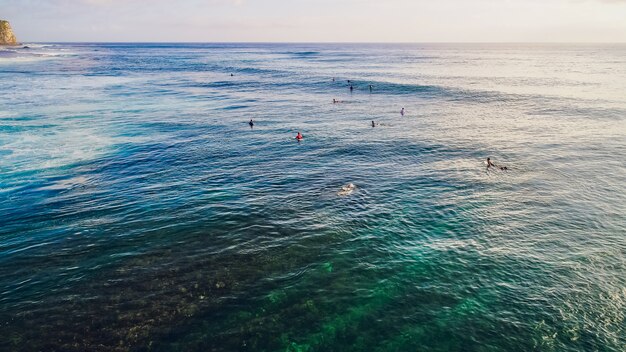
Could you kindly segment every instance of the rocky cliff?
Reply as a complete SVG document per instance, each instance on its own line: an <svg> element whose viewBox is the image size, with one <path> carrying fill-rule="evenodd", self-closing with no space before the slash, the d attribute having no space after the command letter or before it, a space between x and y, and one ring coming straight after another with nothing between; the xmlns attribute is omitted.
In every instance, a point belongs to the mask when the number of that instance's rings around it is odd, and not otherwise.
<svg viewBox="0 0 626 352"><path fill-rule="evenodd" d="M17 41L15 36L8 21L0 20L0 45L17 45Z"/></svg>

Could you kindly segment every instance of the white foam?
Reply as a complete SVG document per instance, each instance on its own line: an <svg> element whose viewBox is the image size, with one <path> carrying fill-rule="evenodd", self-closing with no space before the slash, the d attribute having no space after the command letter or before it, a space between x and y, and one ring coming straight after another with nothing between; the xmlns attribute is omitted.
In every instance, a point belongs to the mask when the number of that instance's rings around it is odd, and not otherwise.
<svg viewBox="0 0 626 352"><path fill-rule="evenodd" d="M26 46L32 49L39 49L46 48L55 47L55 45L49 44L45 44L27 43L22 43L22 47Z"/></svg>
<svg viewBox="0 0 626 352"><path fill-rule="evenodd" d="M43 187L39 189L41 190L61 190L73 188L77 186L83 185L87 183L88 181L87 177L81 176L77 176L79 177L74 177L69 179L61 180L49 186Z"/></svg>
<svg viewBox="0 0 626 352"><path fill-rule="evenodd" d="M8 47L0 48L0 63L5 64L17 63L34 62L69 56L77 55L77 53L69 49L51 45L29 44L23 44L22 46L14 47Z"/></svg>
<svg viewBox="0 0 626 352"><path fill-rule="evenodd" d="M15 171L23 171L53 168L93 159L105 151L107 147L114 143L113 138L109 137L94 129L79 129L77 130L58 130L54 132L47 131L40 134L35 134L31 132L13 133L7 136L7 143L0 143L0 151L5 155L0 161L0 167ZM4 136L0 135L1 142Z"/></svg>

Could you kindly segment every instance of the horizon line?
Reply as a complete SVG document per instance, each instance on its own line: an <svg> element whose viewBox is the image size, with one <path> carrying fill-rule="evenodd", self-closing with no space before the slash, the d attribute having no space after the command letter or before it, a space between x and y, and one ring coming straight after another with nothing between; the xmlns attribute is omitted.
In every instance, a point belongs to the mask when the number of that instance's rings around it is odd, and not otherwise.
<svg viewBox="0 0 626 352"><path fill-rule="evenodd" d="M92 41L19 41L20 44L30 43L39 44L582 44L586 45L593 44L626 44L626 41L620 42L604 42L600 41L596 42L585 42L565 41L561 42L541 41L474 41L426 41L404 42L385 42L349 41L339 41L335 42L329 41L304 41L300 42L294 41Z"/></svg>

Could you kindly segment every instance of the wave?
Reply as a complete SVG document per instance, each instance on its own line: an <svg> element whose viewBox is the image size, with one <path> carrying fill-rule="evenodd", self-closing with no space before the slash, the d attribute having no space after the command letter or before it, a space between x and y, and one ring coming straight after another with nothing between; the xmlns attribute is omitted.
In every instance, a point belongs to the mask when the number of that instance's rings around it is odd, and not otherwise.
<svg viewBox="0 0 626 352"><path fill-rule="evenodd" d="M287 55L291 57L298 58L306 58L319 56L321 53L318 51L289 51L285 52L280 52L279 54Z"/></svg>
<svg viewBox="0 0 626 352"><path fill-rule="evenodd" d="M5 63L13 63L38 61L76 55L75 52L64 49L59 49L50 45L33 45L35 46L25 45L20 47L0 48L0 62ZM51 50L47 49L54 47L55 49Z"/></svg>
<svg viewBox="0 0 626 352"><path fill-rule="evenodd" d="M527 111L527 115L567 117L584 117L593 116L594 118L598 118L612 120L623 120L626 116L626 110L617 108L597 108L573 106L568 104L556 107L548 108L540 108Z"/></svg>
<svg viewBox="0 0 626 352"><path fill-rule="evenodd" d="M250 74L271 75L284 75L288 72L287 71L271 69L267 69L250 67L245 67L241 68L233 68L232 70L238 73Z"/></svg>
<svg viewBox="0 0 626 352"><path fill-rule="evenodd" d="M361 89L368 90L371 84L376 93L382 93L396 95L400 95L420 93L424 93L434 95L448 95L448 90L445 88L440 86L404 83L397 83L386 81L375 81L351 80L351 85L356 89Z"/></svg>

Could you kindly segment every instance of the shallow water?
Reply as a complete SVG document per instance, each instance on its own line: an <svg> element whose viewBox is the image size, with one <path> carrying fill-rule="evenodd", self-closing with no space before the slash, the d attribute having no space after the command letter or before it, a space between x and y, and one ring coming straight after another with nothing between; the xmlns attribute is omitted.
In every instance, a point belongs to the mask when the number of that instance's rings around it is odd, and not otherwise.
<svg viewBox="0 0 626 352"><path fill-rule="evenodd" d="M0 52L0 338L0 350L127 351L455 351L626 351L626 190L626 45L472 45L94 44L29 44L30 48ZM487 157L510 170L486 170ZM352 195L337 195L348 182L357 185ZM298 144L293 138L298 130L306 137Z"/></svg>

